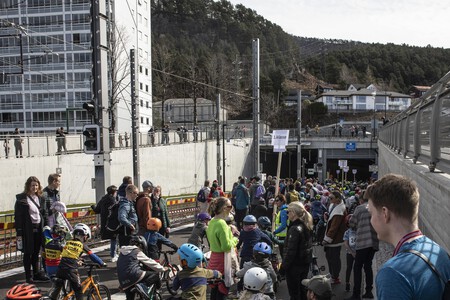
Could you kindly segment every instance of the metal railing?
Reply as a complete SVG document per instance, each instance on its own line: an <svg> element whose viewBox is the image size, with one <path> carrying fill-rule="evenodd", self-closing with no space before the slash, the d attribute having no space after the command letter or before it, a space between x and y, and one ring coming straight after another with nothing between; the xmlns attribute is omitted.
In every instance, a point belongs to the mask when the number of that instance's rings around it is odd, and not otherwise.
<svg viewBox="0 0 450 300"><path fill-rule="evenodd" d="M427 164L431 173L438 169L450 174L450 72L449 72L432 86L428 92L406 110L398 115L380 130L380 141L384 143L399 154L406 158L412 158L414 163L421 162Z"/></svg>
<svg viewBox="0 0 450 300"><path fill-rule="evenodd" d="M21 136L22 157L34 157L58 155L83 152L83 135L79 134L66 134L64 141L67 151L62 150L58 153L58 139L56 135L34 136ZM140 132L138 138L139 147L152 147L177 144L201 142L208 140L215 140L217 136L217 131L213 124L212 126L206 126L196 133L191 130L185 133L170 130L166 135L159 130L151 134L144 132ZM13 134L9 135L0 135L0 158L16 158L16 148ZM245 130L235 128L231 125L223 129L221 125L219 133L221 139L225 133L225 140L246 138L251 137L252 133L252 128L247 125ZM110 135L110 148L113 150L132 148L131 132L122 133L115 133ZM45 124L51 127L57 128L59 124ZM3 126L10 126L10 124L3 124ZM8 146L4 145L6 141Z"/></svg>
<svg viewBox="0 0 450 300"><path fill-rule="evenodd" d="M16 249L16 233L14 225L14 213L8 213L6 214L0 214L0 270L9 268L17 265L22 262L22 253ZM171 227L175 228L181 225L188 224L194 221L199 209L195 200L195 195L188 195L180 197L170 197L166 198L168 208L169 218L171 222ZM91 247L99 246L106 243L100 237L99 216L94 214L89 205L80 207L68 208L66 215L72 226L78 223L84 223L90 226L92 231L92 239L87 243Z"/></svg>

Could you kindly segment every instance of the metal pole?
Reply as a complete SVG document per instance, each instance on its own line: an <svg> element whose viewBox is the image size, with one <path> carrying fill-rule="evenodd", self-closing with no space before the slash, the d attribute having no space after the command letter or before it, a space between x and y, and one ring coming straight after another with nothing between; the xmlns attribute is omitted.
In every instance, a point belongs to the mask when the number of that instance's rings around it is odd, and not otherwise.
<svg viewBox="0 0 450 300"><path fill-rule="evenodd" d="M259 79L260 75L260 71L259 64L260 66L259 49L259 39L257 38L252 40L253 64L253 167L254 175L258 175L261 173L260 166L259 132L260 112L260 83Z"/></svg>
<svg viewBox="0 0 450 300"><path fill-rule="evenodd" d="M218 93L216 103L216 142L217 148L216 146L217 154L217 179L219 183L219 185L222 185L221 174L220 170L221 166L220 144L220 93Z"/></svg>
<svg viewBox="0 0 450 300"><path fill-rule="evenodd" d="M98 202L105 193L106 189L110 184L110 160L109 127L109 118L108 109L109 105L108 84L108 55L107 32L107 24L108 20L107 11L106 0L93 0L91 7L91 16L92 20L91 24L92 44L92 70L93 80L92 91L95 104L95 111L96 123L101 127L101 133L100 154L94 155L95 173L95 179L96 201Z"/></svg>
<svg viewBox="0 0 450 300"><path fill-rule="evenodd" d="M131 117L132 137L132 141L133 175L133 181L134 185L140 187L139 179L140 175L139 160L139 142L138 135L139 131L138 112L139 107L138 107L136 99L137 99L136 88L136 74L135 53L135 49L130 49L130 69L131 91Z"/></svg>
<svg viewBox="0 0 450 300"><path fill-rule="evenodd" d="M225 148L225 127L227 126L224 122L222 125L222 160L223 178L222 189L225 193L226 189L226 184L225 186L226 180L226 167Z"/></svg>
<svg viewBox="0 0 450 300"><path fill-rule="evenodd" d="M301 129L302 125L301 114L301 90L298 90L297 107L297 131L298 129L297 140L297 178L302 176L301 175L301 168L302 164L301 151Z"/></svg>

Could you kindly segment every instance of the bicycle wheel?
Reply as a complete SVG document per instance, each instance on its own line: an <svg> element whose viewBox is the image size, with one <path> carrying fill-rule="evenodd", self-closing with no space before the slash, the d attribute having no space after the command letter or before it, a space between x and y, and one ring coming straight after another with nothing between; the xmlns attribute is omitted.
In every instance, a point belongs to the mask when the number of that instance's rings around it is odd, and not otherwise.
<svg viewBox="0 0 450 300"><path fill-rule="evenodd" d="M177 294L177 290L173 289L173 281L179 271L178 266L174 265L172 266L168 266L169 268L165 277L167 289L171 295L175 295Z"/></svg>
<svg viewBox="0 0 450 300"><path fill-rule="evenodd" d="M87 299L90 300L111 300L111 294L107 286L101 284L97 284L97 289L94 287L91 288L87 294ZM98 288L98 292L97 294L97 290Z"/></svg>

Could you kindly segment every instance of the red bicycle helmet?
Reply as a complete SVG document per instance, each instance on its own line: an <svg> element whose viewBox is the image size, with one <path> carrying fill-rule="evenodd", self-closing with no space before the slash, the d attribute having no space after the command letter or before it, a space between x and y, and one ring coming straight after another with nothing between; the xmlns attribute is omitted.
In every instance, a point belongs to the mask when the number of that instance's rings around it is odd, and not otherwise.
<svg viewBox="0 0 450 300"><path fill-rule="evenodd" d="M40 289L38 288L33 284L23 283L24 284L20 284L16 285L9 290L6 295L6 299L9 300L15 300L34 299L38 299L42 297Z"/></svg>

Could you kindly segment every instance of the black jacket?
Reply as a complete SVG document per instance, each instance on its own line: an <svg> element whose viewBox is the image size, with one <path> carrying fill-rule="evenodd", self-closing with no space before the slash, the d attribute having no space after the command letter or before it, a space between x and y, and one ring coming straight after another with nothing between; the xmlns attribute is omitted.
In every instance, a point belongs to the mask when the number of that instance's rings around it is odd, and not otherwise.
<svg viewBox="0 0 450 300"><path fill-rule="evenodd" d="M16 199L14 211L15 217L15 221L16 235L22 237L23 249L22 251L25 253L32 253L34 244L33 237L33 227L29 211L29 205L27 200L27 196L24 192L16 195ZM47 225L48 219L48 214L44 197L39 197L39 203L37 203L40 207L41 224L40 231L42 234L42 228Z"/></svg>
<svg viewBox="0 0 450 300"><path fill-rule="evenodd" d="M312 248L311 231L307 227L305 223L299 219L289 224L287 233L284 244L284 255L282 264L284 269L288 269L306 265L310 264L312 261Z"/></svg>
<svg viewBox="0 0 450 300"><path fill-rule="evenodd" d="M114 237L114 233L108 230L106 230L106 226L107 218L109 213L109 209L108 208L112 206L116 201L116 199L113 195L105 194L101 199L97 204L98 205L92 205L91 207L96 214L100 214L101 224L100 232L102 240L103 239L110 239Z"/></svg>

